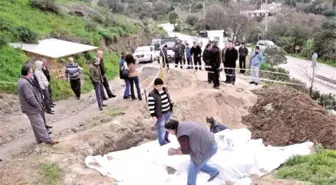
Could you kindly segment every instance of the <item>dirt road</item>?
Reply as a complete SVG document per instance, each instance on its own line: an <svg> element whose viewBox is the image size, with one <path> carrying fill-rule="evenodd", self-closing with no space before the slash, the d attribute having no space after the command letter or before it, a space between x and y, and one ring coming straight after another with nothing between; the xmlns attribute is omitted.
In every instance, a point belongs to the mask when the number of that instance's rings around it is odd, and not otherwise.
<svg viewBox="0 0 336 185"><path fill-rule="evenodd" d="M17 96L13 95L3 95L2 103L6 102L11 105L6 108L12 108L6 114L5 116L1 116L0 121L2 128L0 131L0 159L5 162L22 153L28 154L35 150L38 150L30 124L28 119L25 115L21 113ZM77 132L82 131L88 128L86 124L86 120L99 119L102 123L110 120L100 120L97 116L100 112L97 107L94 91L89 92L91 93L83 94L80 101L73 97L56 102L55 113L54 115L47 115L47 123L53 126L53 135L56 139ZM105 102L108 107L113 107L118 112L119 105L114 102L122 98L124 86L124 82L118 78L110 81L110 88L114 91L117 96L117 98L110 99ZM146 87L158 70L151 68L152 64L148 64L144 65L139 65L138 71L140 72L139 76L142 87Z"/></svg>

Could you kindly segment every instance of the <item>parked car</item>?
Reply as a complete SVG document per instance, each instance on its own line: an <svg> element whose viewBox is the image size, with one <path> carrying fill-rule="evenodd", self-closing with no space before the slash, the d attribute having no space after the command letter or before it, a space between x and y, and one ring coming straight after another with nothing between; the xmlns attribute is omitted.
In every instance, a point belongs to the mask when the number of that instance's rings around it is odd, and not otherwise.
<svg viewBox="0 0 336 185"><path fill-rule="evenodd" d="M145 62L153 62L154 56L154 48L151 46L141 46L137 48L136 49L133 54L133 55L137 61L138 63Z"/></svg>
<svg viewBox="0 0 336 185"><path fill-rule="evenodd" d="M263 52L264 52L266 48L277 48L278 50L279 46L276 45L273 41L267 40L259 40L256 45L259 46L260 50Z"/></svg>

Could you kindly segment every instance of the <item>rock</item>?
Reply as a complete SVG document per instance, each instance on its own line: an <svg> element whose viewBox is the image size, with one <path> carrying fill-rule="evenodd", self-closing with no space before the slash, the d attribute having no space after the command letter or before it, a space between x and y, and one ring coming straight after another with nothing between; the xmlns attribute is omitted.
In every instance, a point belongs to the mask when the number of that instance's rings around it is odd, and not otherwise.
<svg viewBox="0 0 336 185"><path fill-rule="evenodd" d="M169 174L173 174L177 171L176 170L170 167L166 167L167 173Z"/></svg>
<svg viewBox="0 0 336 185"><path fill-rule="evenodd" d="M75 133L79 131L78 128L74 128L76 127L72 128L71 127L71 131Z"/></svg>
<svg viewBox="0 0 336 185"><path fill-rule="evenodd" d="M102 15L97 11L85 5L75 4L74 4L70 6L69 13L75 15L82 17L88 17L86 16L95 17L99 19L104 20L105 20L104 16Z"/></svg>

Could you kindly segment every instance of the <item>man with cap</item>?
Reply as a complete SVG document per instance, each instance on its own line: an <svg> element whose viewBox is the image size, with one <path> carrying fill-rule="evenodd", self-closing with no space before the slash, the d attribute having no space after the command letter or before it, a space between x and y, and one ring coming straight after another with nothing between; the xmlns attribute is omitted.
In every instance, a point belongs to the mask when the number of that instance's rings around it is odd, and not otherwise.
<svg viewBox="0 0 336 185"><path fill-rule="evenodd" d="M148 100L148 108L151 116L157 118L156 125L158 141L161 146L166 144L170 142L168 138L168 133L164 127L166 121L170 119L173 109L173 104L171 100L170 96L166 87L162 86L164 85L162 78L156 78L154 82L154 89L149 93Z"/></svg>

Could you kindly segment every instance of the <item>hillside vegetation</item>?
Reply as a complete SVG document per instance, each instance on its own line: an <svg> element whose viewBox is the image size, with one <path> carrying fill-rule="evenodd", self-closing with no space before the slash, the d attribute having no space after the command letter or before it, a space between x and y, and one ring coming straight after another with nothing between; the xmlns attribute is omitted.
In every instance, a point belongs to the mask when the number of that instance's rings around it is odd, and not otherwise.
<svg viewBox="0 0 336 185"><path fill-rule="evenodd" d="M0 2L0 92L16 92L16 82L20 74L21 65L29 59L23 52L12 48L6 43L11 42L18 42L35 43L39 39L51 37L63 39L98 46L101 40L105 39L105 42L115 43L122 37L134 34L140 31L143 28L135 21L130 21L127 17L110 13L107 9L81 1L77 1L79 6L85 4L96 12L93 16L82 16L71 15L69 12L70 3L76 3L76 1L66 1L62 0L58 1L50 0L4 0ZM72 94L68 83L62 80L54 80L52 84L54 92L53 96L57 99L64 98ZM114 53L107 53L105 56L108 77L113 78L117 73L118 56ZM87 81L83 84L84 91L91 89L91 84ZM87 60L83 57L79 57L78 62L85 66ZM88 79L87 71L83 70L85 74L84 79Z"/></svg>

